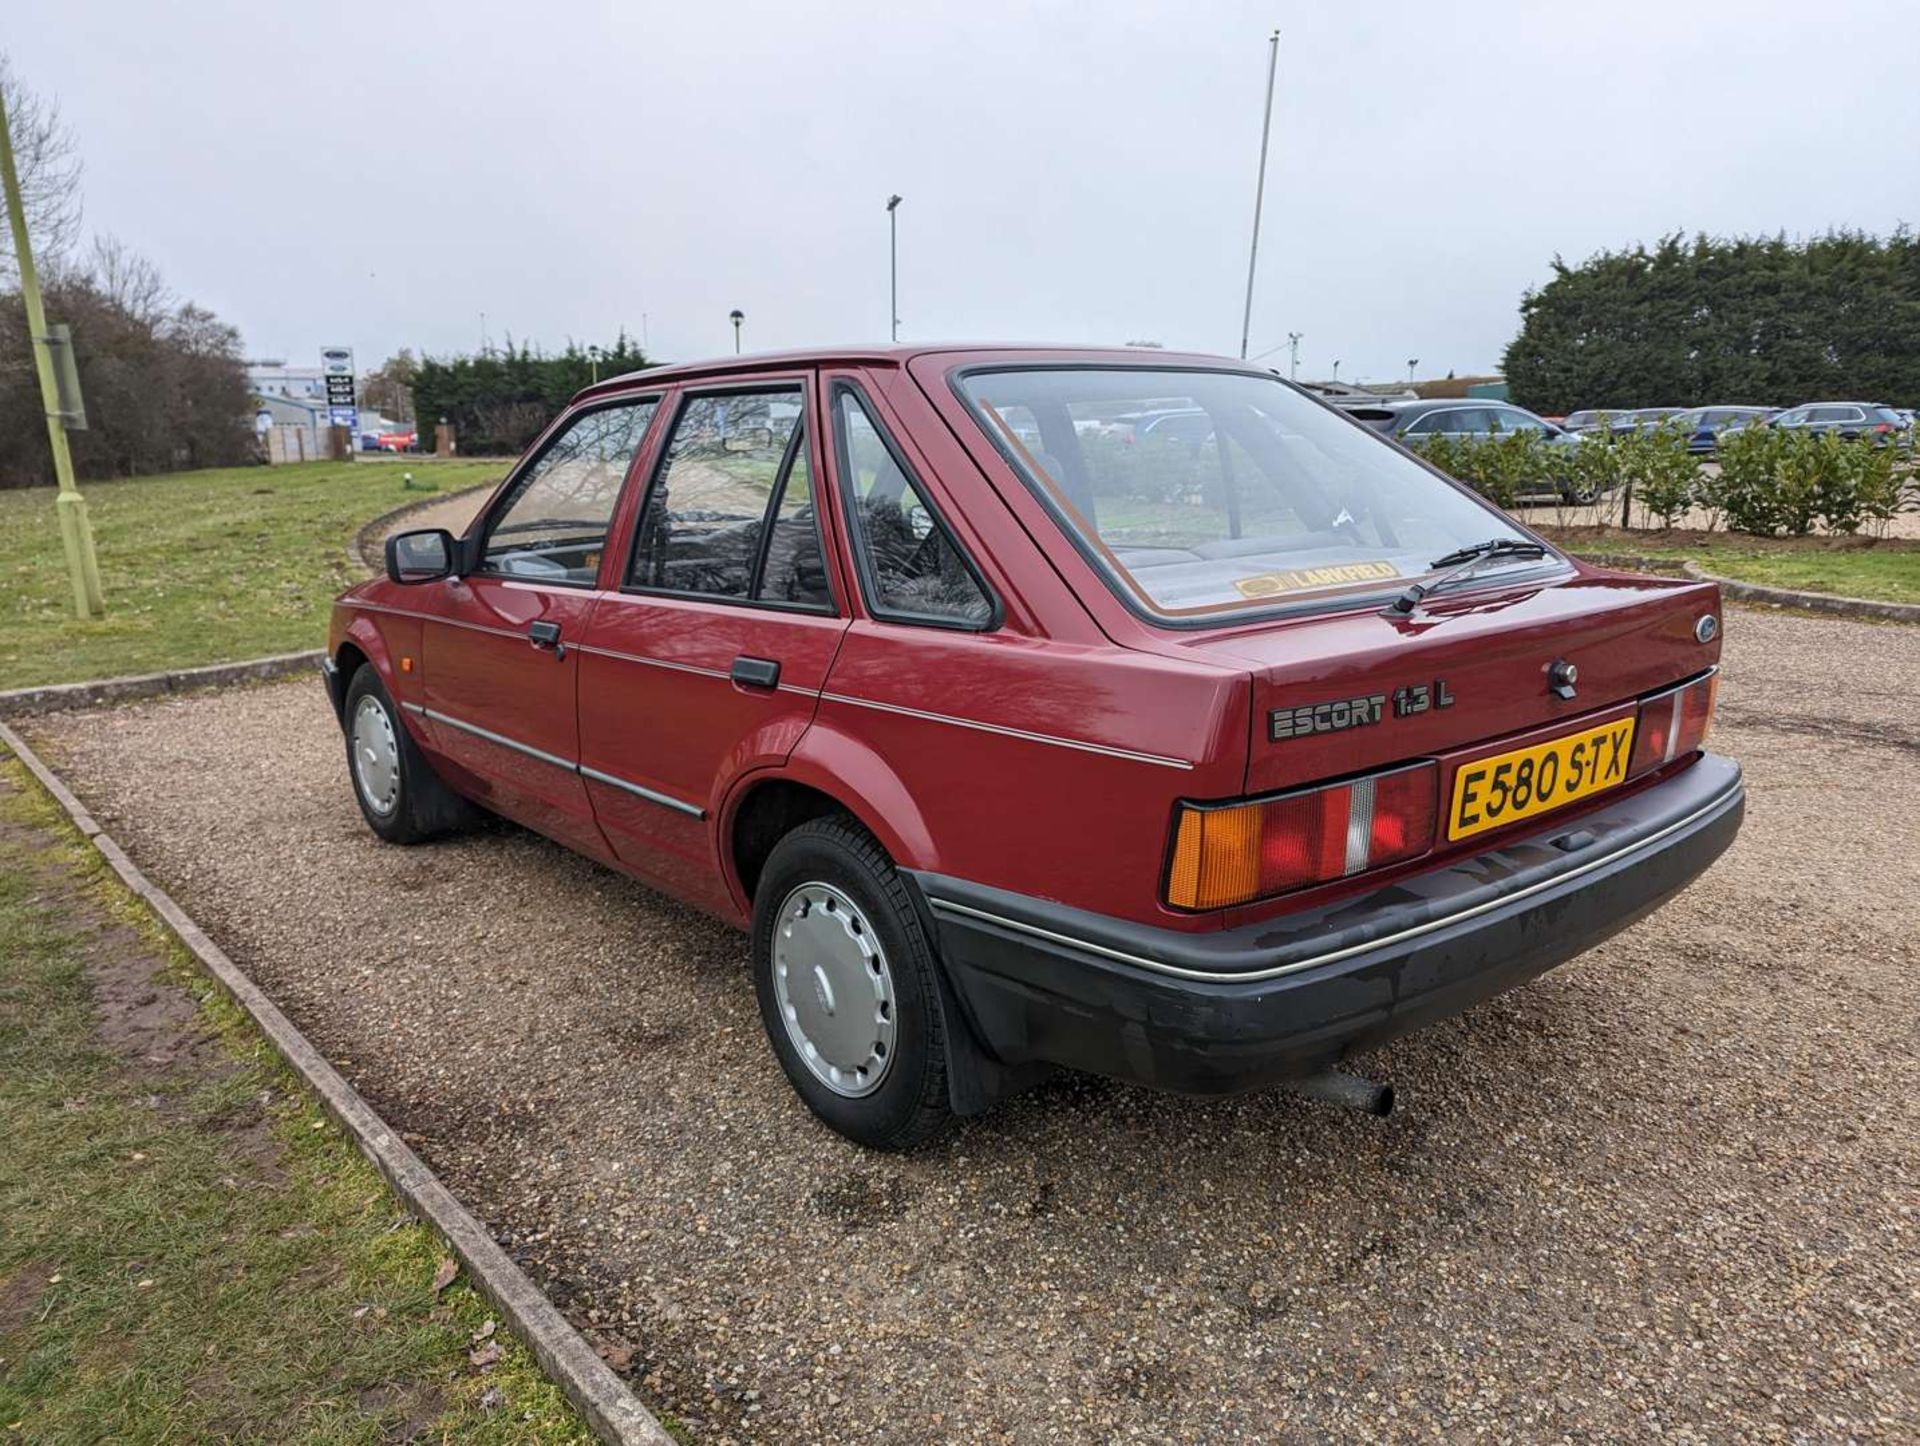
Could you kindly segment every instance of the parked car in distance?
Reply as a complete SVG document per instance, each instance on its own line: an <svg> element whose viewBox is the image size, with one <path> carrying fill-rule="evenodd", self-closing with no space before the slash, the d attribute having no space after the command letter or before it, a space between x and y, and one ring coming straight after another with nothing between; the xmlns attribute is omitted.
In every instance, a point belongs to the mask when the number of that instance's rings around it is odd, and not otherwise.
<svg viewBox="0 0 1920 1446"><path fill-rule="evenodd" d="M1425 438L1443 436L1486 438L1518 432L1531 432L1541 437L1544 443L1569 455L1580 443L1579 435L1559 427L1522 408L1506 402L1468 399L1427 399L1415 401L1345 408L1351 417L1415 447ZM1593 493L1578 482L1570 462L1556 492L1547 495L1585 504L1594 500Z"/></svg>
<svg viewBox="0 0 1920 1446"><path fill-rule="evenodd" d="M1605 425L1612 420L1628 414L1623 410L1593 409L1580 409L1567 414L1560 425L1569 432L1578 433Z"/></svg>
<svg viewBox="0 0 1920 1446"><path fill-rule="evenodd" d="M1714 584L1604 571L1558 551L1458 484L1293 385L1241 362L1156 351L994 348L816 350L657 368L582 391L509 474L463 536L422 528L389 539L386 572L336 600L323 667L359 809L380 839L413 845L491 810L746 930L759 1011L773 1052L801 1099L830 1126L869 1146L903 1149L1062 1066L1202 1095L1280 1083L1385 1109L1382 1093L1332 1065L1551 969L1644 915L1699 875L1733 840L1745 806L1739 767L1702 749L1713 707L1722 609ZM1206 415L1212 443L1143 453L1082 421L1169 411Z"/></svg>
<svg viewBox="0 0 1920 1446"><path fill-rule="evenodd" d="M1654 408L1585 409L1569 414L1564 424L1567 430L1581 433L1603 429L1618 433L1649 430L1663 422L1679 416L1684 409L1672 407L1653 407Z"/></svg>
<svg viewBox="0 0 1920 1446"><path fill-rule="evenodd" d="M1883 404L1860 402L1805 403L1779 412L1767 424L1783 430L1817 435L1832 434L1851 441L1865 436L1880 443L1892 444L1901 441L1904 428L1899 412Z"/></svg>
<svg viewBox="0 0 1920 1446"><path fill-rule="evenodd" d="M382 433L377 437L377 445L379 450L391 452L404 452L414 450L417 445L417 430L407 430Z"/></svg>
<svg viewBox="0 0 1920 1446"><path fill-rule="evenodd" d="M1757 423L1772 415L1771 408L1749 406L1716 406L1696 408L1680 413L1671 419L1676 428L1686 434L1689 452L1697 454L1713 453L1722 432Z"/></svg>

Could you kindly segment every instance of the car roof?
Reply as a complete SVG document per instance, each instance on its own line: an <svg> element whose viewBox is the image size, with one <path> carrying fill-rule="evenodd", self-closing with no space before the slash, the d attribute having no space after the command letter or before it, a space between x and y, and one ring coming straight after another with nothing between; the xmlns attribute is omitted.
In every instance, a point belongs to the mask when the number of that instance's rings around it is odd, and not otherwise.
<svg viewBox="0 0 1920 1446"><path fill-rule="evenodd" d="M1436 410L1474 407L1497 406L1520 410L1526 410L1515 403L1495 398L1434 398L1405 401L1386 401L1365 404L1367 408L1378 407L1392 413L1396 418L1422 415Z"/></svg>
<svg viewBox="0 0 1920 1446"><path fill-rule="evenodd" d="M951 356L960 361L968 357L1055 362L1081 360L1111 366L1118 362L1144 368L1167 364L1228 369L1277 378L1277 372L1226 356L1134 347L974 342L910 345L825 346L727 356L649 368L606 379L581 391L574 400L713 377L785 371L829 365L905 368L908 363L923 356Z"/></svg>

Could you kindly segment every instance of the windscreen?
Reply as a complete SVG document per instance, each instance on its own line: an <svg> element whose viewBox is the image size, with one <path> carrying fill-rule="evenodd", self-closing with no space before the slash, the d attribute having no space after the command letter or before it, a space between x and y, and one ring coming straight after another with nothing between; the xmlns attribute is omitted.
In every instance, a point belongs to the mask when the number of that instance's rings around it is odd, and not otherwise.
<svg viewBox="0 0 1920 1446"><path fill-rule="evenodd" d="M1493 539L1525 537L1502 514L1443 482L1392 445L1273 379L1238 373L1139 367L981 371L965 375L959 385L984 429L1124 598L1161 617L1180 619L1394 591L1434 570L1435 561L1463 547ZM1538 568L1540 561L1523 559L1504 566Z"/></svg>

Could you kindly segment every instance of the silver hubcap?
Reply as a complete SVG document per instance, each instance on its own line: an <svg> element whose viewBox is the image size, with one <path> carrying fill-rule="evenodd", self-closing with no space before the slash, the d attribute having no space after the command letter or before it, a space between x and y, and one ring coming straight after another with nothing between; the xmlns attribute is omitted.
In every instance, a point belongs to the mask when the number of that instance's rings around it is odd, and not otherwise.
<svg viewBox="0 0 1920 1446"><path fill-rule="evenodd" d="M399 753L397 740L389 714L375 697L364 696L355 710L352 729L352 744L355 778L361 795L371 809L382 816L392 813L397 803L400 785Z"/></svg>
<svg viewBox="0 0 1920 1446"><path fill-rule="evenodd" d="M778 912L773 942L773 972L776 1001L790 1039L811 1073L832 1091L851 1098L867 1095L879 1087L893 1062L897 1027L894 987L885 954L870 924L847 896L829 885L808 882L790 892Z"/></svg>

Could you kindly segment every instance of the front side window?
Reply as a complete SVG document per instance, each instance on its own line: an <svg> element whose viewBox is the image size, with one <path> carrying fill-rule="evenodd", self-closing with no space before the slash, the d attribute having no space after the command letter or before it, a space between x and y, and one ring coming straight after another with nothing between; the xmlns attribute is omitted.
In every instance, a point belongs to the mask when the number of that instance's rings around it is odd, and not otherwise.
<svg viewBox="0 0 1920 1446"><path fill-rule="evenodd" d="M859 397L844 385L835 391L834 412L838 469L853 536L854 550L868 604L876 615L890 620L975 629L991 626L995 609L988 593L937 514L928 506L899 456Z"/></svg>
<svg viewBox="0 0 1920 1446"><path fill-rule="evenodd" d="M1372 597L1432 573L1435 561L1470 543L1526 537L1503 514L1444 482L1385 440L1274 379L1242 373L1134 367L997 369L963 374L958 387L985 433L1122 597L1151 616L1179 620L1335 598ZM1120 418L1196 411L1209 419L1207 428L1187 427L1179 441L1157 446L1135 443ZM1489 566L1489 581L1513 568L1542 567L1538 559Z"/></svg>
<svg viewBox="0 0 1920 1446"><path fill-rule="evenodd" d="M518 578L591 586L595 581L614 505L658 403L654 398L596 408L577 417L527 467L495 513L483 547L480 570Z"/></svg>
<svg viewBox="0 0 1920 1446"><path fill-rule="evenodd" d="M681 408L655 474L637 532L628 586L636 589L826 611L833 607L821 542L817 507L806 455L803 389L794 386L690 396Z"/></svg>

